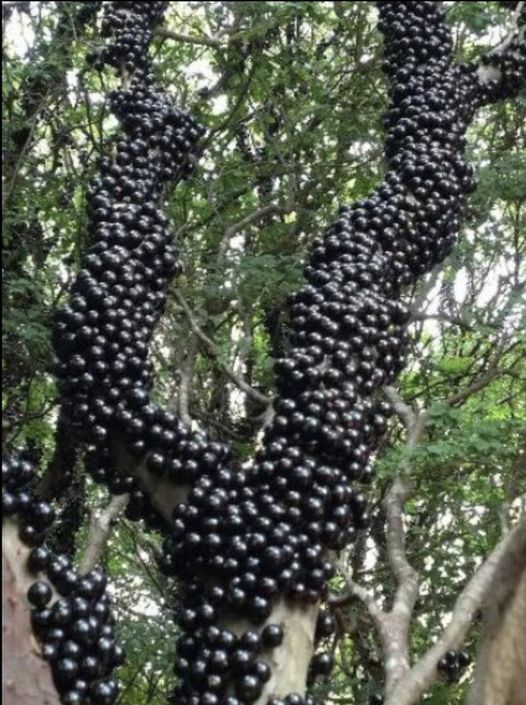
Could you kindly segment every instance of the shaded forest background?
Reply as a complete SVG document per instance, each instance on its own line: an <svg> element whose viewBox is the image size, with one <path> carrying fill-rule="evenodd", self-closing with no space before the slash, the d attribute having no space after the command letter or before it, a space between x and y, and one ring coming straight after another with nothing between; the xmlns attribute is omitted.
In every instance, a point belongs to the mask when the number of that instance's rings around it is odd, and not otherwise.
<svg viewBox="0 0 526 705"><path fill-rule="evenodd" d="M156 68L160 83L208 129L204 156L193 178L181 185L166 209L178 233L184 267L155 340L152 357L157 379L155 397L197 427L231 444L238 459L250 456L267 415L274 388L272 363L287 346L285 297L300 286L305 252L340 205L365 196L383 177L381 116L387 101L381 70L381 42L373 4L360 2L171 2L166 24L156 38ZM464 584L509 526L526 502L525 254L526 250L526 98L482 110L469 132L469 156L479 178L455 252L413 296L412 348L409 364L400 379L398 395L426 417L416 443L408 443L403 423L393 418L378 459L376 476L363 491L370 499L373 522L341 561L333 589L338 630L332 646L338 664L330 678L316 687L323 703L366 705L382 688L382 649L367 613L356 599L338 600L351 574L382 601L394 587L386 556L382 499L402 468L411 476L413 493L406 506L408 560L421 574L421 589L412 624L412 650L416 660L440 632ZM91 2L3 3L3 153L4 157L3 232L3 440L6 450L28 444L40 450L45 492L56 502L60 517L53 539L55 546L83 560L93 519L108 503L107 493L86 476L82 450L71 446L58 418L50 335L53 312L63 301L87 241L86 189L115 126L104 98L116 79L107 71L99 72L91 57L101 42ZM122 683L121 705L162 704L174 678L176 627L165 612L176 601L175 589L155 567L160 537L121 516L113 521L102 559L112 578L115 608L128 658L118 675ZM506 12L494 2L449 2L448 19L455 28L457 57L470 59L505 33ZM470 668L456 684L441 679L424 698L431 705L462 703L470 681ZM474 656L478 623L474 623L464 648Z"/></svg>

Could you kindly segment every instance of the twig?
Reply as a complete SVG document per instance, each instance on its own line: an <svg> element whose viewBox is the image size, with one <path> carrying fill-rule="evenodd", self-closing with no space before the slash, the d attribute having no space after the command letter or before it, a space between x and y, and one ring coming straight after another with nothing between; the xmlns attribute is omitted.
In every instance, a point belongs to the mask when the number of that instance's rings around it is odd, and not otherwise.
<svg viewBox="0 0 526 705"><path fill-rule="evenodd" d="M100 562L110 536L113 522L124 510L129 500L129 494L114 495L104 509L96 508L91 510L90 515L90 523L83 557L79 567L80 574L84 574L89 572Z"/></svg>
<svg viewBox="0 0 526 705"><path fill-rule="evenodd" d="M475 330L473 326L459 317L449 315L444 313L428 314L425 312L416 312L411 317L411 322L417 321L434 320L444 321L445 322L457 326L463 330L471 332ZM484 323L489 327L497 329L499 326L489 323Z"/></svg>
<svg viewBox="0 0 526 705"><path fill-rule="evenodd" d="M407 430L408 430L415 425L417 416L411 406L406 403L395 388L391 386L384 386L384 393L391 403L395 411L402 420Z"/></svg>
<svg viewBox="0 0 526 705"><path fill-rule="evenodd" d="M199 340L205 345L207 352L213 359L219 360L219 352L217 348L200 327L195 320L193 315L180 291L174 290L174 295L184 312L188 320L190 327ZM222 369L232 382L237 386L255 401L266 406L270 405L271 401L270 399L256 390L243 380L240 376L236 374L232 368L227 365L222 365Z"/></svg>
<svg viewBox="0 0 526 705"><path fill-rule="evenodd" d="M277 204L269 204L249 214L226 230L222 239L219 250L219 255L224 256L228 243L236 233L244 229L255 222L269 215L277 214L278 215L283 215L288 213L289 209Z"/></svg>
<svg viewBox="0 0 526 705"><path fill-rule="evenodd" d="M514 43L519 54L521 45L524 46L525 41L526 25L524 25L517 30L518 21L524 9L525 1L518 2L514 12L513 19L514 26L502 41L494 49L489 52L489 56L497 56L505 54ZM492 64L488 65L481 64L478 69L478 79L482 84L490 82L494 80L500 80L501 76L501 69Z"/></svg>
<svg viewBox="0 0 526 705"><path fill-rule="evenodd" d="M383 630L383 621L386 613L380 607L372 594L363 586L355 582L350 576L345 569L340 568L345 581L348 592L341 596L334 596L330 598L329 605L334 608L346 606L356 599L360 600L363 603L379 632Z"/></svg>
<svg viewBox="0 0 526 705"><path fill-rule="evenodd" d="M483 604L501 561L515 546L524 542L526 538L526 521L524 518L510 533L501 540L466 585L457 599L449 622L441 636L418 663L405 676L386 697L385 705L412 705L417 702L436 678L438 661L445 652L459 647L466 635L474 616Z"/></svg>
<svg viewBox="0 0 526 705"><path fill-rule="evenodd" d="M438 264L432 270L429 277L423 286L421 290L415 299L411 307L412 314L416 315L420 313L420 310L428 296L435 286L443 266L442 264Z"/></svg>
<svg viewBox="0 0 526 705"><path fill-rule="evenodd" d="M163 38L170 39L180 42L206 46L213 48L220 48L223 44L216 38L203 35L187 35L162 27L161 27L156 30L156 35Z"/></svg>
<svg viewBox="0 0 526 705"><path fill-rule="evenodd" d="M501 370L493 368L489 370L470 386L445 399L443 403L448 406L453 406L482 390L484 388L497 378L503 374Z"/></svg>
<svg viewBox="0 0 526 705"><path fill-rule="evenodd" d="M181 364L180 373L180 380L178 392L178 409L179 415L184 424L190 427L192 423L192 420L189 409L192 381L196 349L195 338L193 335L187 346L186 354Z"/></svg>

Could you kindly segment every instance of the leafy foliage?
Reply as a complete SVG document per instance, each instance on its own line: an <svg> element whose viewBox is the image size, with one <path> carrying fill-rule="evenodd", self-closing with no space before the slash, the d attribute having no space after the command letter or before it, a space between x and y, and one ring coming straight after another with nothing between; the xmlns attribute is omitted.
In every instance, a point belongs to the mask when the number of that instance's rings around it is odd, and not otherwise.
<svg viewBox="0 0 526 705"><path fill-rule="evenodd" d="M270 398L273 393L272 361L286 346L286 296L300 285L307 248L339 205L365 195L381 176L382 111L387 100L380 71L381 49L372 2L194 2L171 4L166 28L194 39L180 42L161 34L156 39L157 68L161 83L208 128L205 155L195 177L167 199L166 208L178 232L185 267L177 288L201 331L214 343L213 355L173 295L152 352L158 374L157 397L184 411L183 386L188 392L188 412L195 425L230 443L241 460L253 450L265 411L234 384L226 368ZM514 515L526 490L524 462L526 409L524 272L526 171L523 151L526 101L488 108L472 127L468 142L480 185L471 201L459 246L445 264L424 302L417 291L411 360L399 384L403 399L428 412L426 430L416 448L408 450L402 425L394 419L378 459L376 480L368 490L375 517L369 538L359 537L349 561L362 583L387 602L394 584L386 560L382 497L401 468L409 468L416 492L407 508L409 560L421 573L422 586L412 631L413 658L420 656L440 631L463 584L498 539L505 517ZM86 244L85 192L114 128L104 100L116 78L86 67L86 54L99 44L96 21L80 21L81 2L37 3L7 12L4 40L4 274L3 439L7 447L32 442L43 449L43 467L53 457L56 415L50 334L53 311L60 304ZM174 587L162 583L155 566L157 535L145 535L142 527L118 522L103 559L113 577L117 612L128 659L121 671L122 705L163 703L173 675L175 630L169 616ZM364 705L382 688L381 648L365 613L355 604L340 610L338 638L333 645L338 666L329 681L318 685L321 702ZM493 2L448 3L460 58L473 58L504 29L506 12ZM462 703L469 681L469 670L460 685L439 682L425 697L430 705ZM89 484L88 504L104 504L104 494ZM88 533L85 525L75 538L80 555ZM340 576L334 582L335 593L345 589ZM467 648L471 650L477 633L475 624Z"/></svg>

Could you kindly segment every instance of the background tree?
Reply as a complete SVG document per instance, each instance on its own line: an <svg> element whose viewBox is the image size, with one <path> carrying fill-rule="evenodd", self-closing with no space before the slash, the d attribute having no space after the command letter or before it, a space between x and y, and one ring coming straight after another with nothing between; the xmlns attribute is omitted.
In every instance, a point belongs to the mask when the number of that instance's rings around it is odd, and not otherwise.
<svg viewBox="0 0 526 705"><path fill-rule="evenodd" d="M159 80L209 128L205 159L193 180L180 187L169 208L183 245L184 268L155 341L156 398L177 407L180 417L232 444L237 458L250 456L274 391L272 363L286 344L285 297L300 286L303 261L312 239L339 205L366 195L382 176L380 116L386 104L374 7L361 3L173 3L157 39ZM524 135L524 99L485 108L471 129L468 142L480 180L457 249L413 298L412 359L397 390L387 390L400 412L401 423L393 422L383 446L370 494L374 521L342 559L331 604L339 628L332 644L338 667L316 690L328 702L365 703L383 688L383 652L379 608L390 604L397 582L389 567L389 533L400 527L391 511L399 476L411 477L410 492L396 508L406 525L405 550L408 563L420 572L420 594L414 608L410 647L416 661L438 636L459 592L523 509L525 486L524 457L524 169L519 146ZM113 128L103 96L112 77L85 69L86 44L97 44L97 34L88 23L79 27L78 12L86 3L61 3L63 15L50 12L50 3L19 9L7 3L4 43L6 64L4 88L6 170L5 357L6 388L4 434L7 447L35 442L43 449L44 491L66 510L56 532L75 537L69 549L93 561L103 559L114 578L116 604L129 657L122 671L122 703L162 702L170 688L176 627L166 627L165 606L173 601L173 589L154 568L159 538L122 518L114 523L123 503L107 503L103 492L91 483L57 424L49 338L51 314L63 298L84 247L86 186L104 139ZM455 29L458 58L474 58L505 31L509 13L494 3L451 3L448 17ZM426 685L425 702L461 702L470 681L468 668L458 685L443 679ZM466 638L470 652L478 631L476 622Z"/></svg>

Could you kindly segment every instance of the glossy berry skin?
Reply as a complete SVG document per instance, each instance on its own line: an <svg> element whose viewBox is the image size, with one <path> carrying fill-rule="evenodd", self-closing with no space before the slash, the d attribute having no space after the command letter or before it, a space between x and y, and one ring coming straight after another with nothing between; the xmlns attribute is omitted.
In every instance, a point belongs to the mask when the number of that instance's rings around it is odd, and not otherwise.
<svg viewBox="0 0 526 705"><path fill-rule="evenodd" d="M41 609L45 607L51 599L52 595L52 590L49 584L43 581L39 581L32 584L28 590L27 596L29 601L33 606Z"/></svg>
<svg viewBox="0 0 526 705"><path fill-rule="evenodd" d="M283 597L299 605L317 604L325 598L334 570L325 559L326 551L339 551L371 523L365 496L358 491L355 483L372 481L372 459L393 412L388 403L379 400L381 387L392 382L402 367L408 345L407 324L411 313L402 301L402 291L444 259L455 244L464 200L473 187L472 172L463 157L465 132L479 101L473 67L455 65L452 60L452 38L438 3L379 3L379 27L385 37L385 68L391 105L385 117L387 176L382 185L362 201L341 208L336 219L315 243L305 270L306 285L289 299L290 337L287 355L274 364L279 397L254 462L236 485L229 484L228 468L220 462L206 464L205 479L197 450L190 441L193 484L186 502L174 511L172 541L165 542L166 564L173 572L190 560L197 570L180 569L183 577L190 576L194 587L188 598L192 616L181 623L188 634L206 626L198 615L199 594L207 583L199 566L210 568L225 588L225 603L215 603L216 616L228 607L260 629L264 651L278 648L284 637L279 627L268 626L276 599ZM254 668L248 628L247 644L234 650L228 667L238 687ZM309 675L327 677L333 664L329 654L315 654ZM325 612L316 625L316 640L328 639L335 630L334 618ZM304 705L304 698L290 693L283 701L289 705ZM205 654L209 646L204 642L195 645L196 653ZM420 38L422 26L434 41ZM239 699L252 697L239 689ZM203 456L210 449L204 439Z"/></svg>
<svg viewBox="0 0 526 705"><path fill-rule="evenodd" d="M335 620L331 613L325 612L319 615L316 627L316 639L321 639L330 637L334 633L335 629Z"/></svg>
<svg viewBox="0 0 526 705"><path fill-rule="evenodd" d="M62 703L73 705L87 705L87 697L91 691L89 705L97 700L101 705L114 703L119 691L114 680L101 681L101 676L108 678L112 669L122 663L125 654L114 636L114 621L109 608L109 599L106 593L107 577L99 567L81 578L66 555L56 555L43 543L31 549L27 561L27 569L39 578L27 590L27 599L32 608L30 615L32 628L41 645L42 658L49 663L52 676ZM30 515L41 532L42 543L53 522L54 514L49 505L34 500L28 483L34 478L34 465L22 457L14 456L3 463L4 482L15 489L26 514Z"/></svg>
<svg viewBox="0 0 526 705"><path fill-rule="evenodd" d="M285 705L304 705L304 700L301 695L300 695L296 693L292 693L288 695L284 698Z"/></svg>
<svg viewBox="0 0 526 705"><path fill-rule="evenodd" d="M446 258L455 244L464 202L473 187L472 173L463 156L465 132L476 108L498 92L496 87L480 88L475 66L452 63L452 38L438 3L379 3L379 28L384 36L384 71L388 80L389 107L384 118L386 177L377 189L351 206L343 206L330 226L314 242L305 269L305 285L288 299L288 352L274 364L277 392L273 417L265 428L260 448L245 473L232 465L230 449L185 427L175 415L152 402L153 371L148 356L149 344L166 305L168 285L181 270L174 238L161 207L166 188L191 175L204 130L157 87L148 47L166 8L163 2L105 2L100 27L106 45L89 60L95 68L111 67L123 81L107 98L120 130L87 193L90 242L66 304L58 311L52 332L62 409L74 438L88 446L86 465L92 477L115 494L130 493L126 515L164 533L160 569L182 583L178 672L182 680L171 698L178 705L237 705L256 701L269 677L265 656L284 642L283 628L272 621L278 599L304 608L326 600L334 570L325 557L343 548L370 524L365 498L356 487L371 481L375 456L392 412L381 393L402 368L408 347L409 310L402 293ZM107 664L122 661L122 652L112 649L112 622L103 595L106 583L99 573L80 577L70 565L33 552L32 567L45 570L58 592L70 602L33 617L57 669L56 678L71 700L83 690L74 684L85 679L89 705L113 703L118 695L114 682L97 679ZM4 467L6 513L23 515L22 535L28 544L40 545L54 512L25 493L33 469L18 460ZM168 519L159 517L135 478L113 472L112 437L116 434L154 479L186 485L190 491ZM311 676L328 675L332 663L327 654L316 654L311 665ZM75 649L68 641L77 643L82 651L80 678L66 675ZM230 610L248 624L239 636L223 628ZM317 624L316 639L329 638L335 626L327 614ZM292 692L271 705L306 705L306 699ZM453 672L464 659L446 654L440 666ZM35 588L32 604L42 609L47 603ZM524 59L509 57L514 74L524 66Z"/></svg>
<svg viewBox="0 0 526 705"><path fill-rule="evenodd" d="M262 638L265 648L270 649L276 648L282 644L284 636L283 628L279 625L275 624L270 624L264 628L262 634Z"/></svg>
<svg viewBox="0 0 526 705"><path fill-rule="evenodd" d="M331 653L320 653L313 656L310 667L314 675L318 676L328 676L332 669L334 663L334 659Z"/></svg>
<svg viewBox="0 0 526 705"><path fill-rule="evenodd" d="M44 546L40 546L32 549L28 557L28 568L30 571L35 573L45 569L49 563L51 559L51 552Z"/></svg>
<svg viewBox="0 0 526 705"><path fill-rule="evenodd" d="M252 702L258 698L262 690L262 683L260 679L252 675L244 675L241 679L237 687L236 692L239 698L244 702Z"/></svg>
<svg viewBox="0 0 526 705"><path fill-rule="evenodd" d="M90 690L90 697L94 705L113 705L118 697L119 691L118 687L115 681L110 680L108 681L103 681L95 684Z"/></svg>
<svg viewBox="0 0 526 705"><path fill-rule="evenodd" d="M471 658L468 653L464 651L459 651L461 652L458 652L457 660L460 667L463 668L467 667L471 662Z"/></svg>
<svg viewBox="0 0 526 705"><path fill-rule="evenodd" d="M458 680L463 670L471 663L471 659L468 653L464 651L449 650L442 656L437 665L438 670L451 682L454 682Z"/></svg>
<svg viewBox="0 0 526 705"><path fill-rule="evenodd" d="M18 507L17 496L14 494L3 489L2 494L2 516L6 517L14 515L18 511Z"/></svg>
<svg viewBox="0 0 526 705"><path fill-rule="evenodd" d="M60 687L64 684L71 683L75 678L78 672L78 664L73 658L61 658L54 664L53 673L55 680Z"/></svg>
<svg viewBox="0 0 526 705"><path fill-rule="evenodd" d="M76 690L71 690L62 695L61 700L62 705L81 705L85 702L85 698L83 694Z"/></svg>

